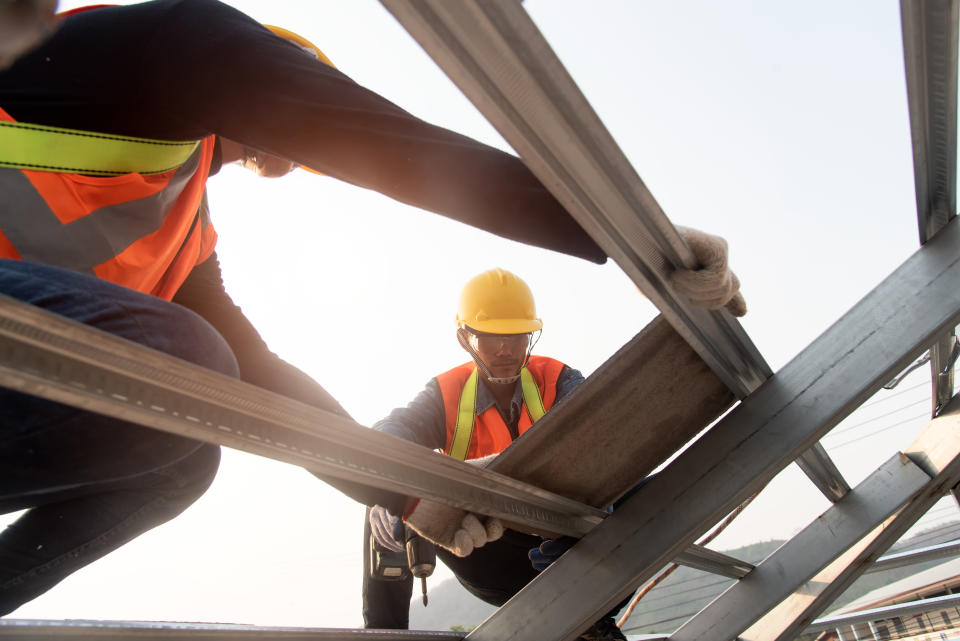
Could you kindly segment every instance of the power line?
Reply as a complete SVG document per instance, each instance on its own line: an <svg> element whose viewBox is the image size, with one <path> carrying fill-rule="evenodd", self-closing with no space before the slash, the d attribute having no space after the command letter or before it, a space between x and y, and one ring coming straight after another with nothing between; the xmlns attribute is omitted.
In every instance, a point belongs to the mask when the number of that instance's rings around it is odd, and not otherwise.
<svg viewBox="0 0 960 641"><path fill-rule="evenodd" d="M831 445L831 449L835 450L860 441L875 435L922 418L929 415L926 413L908 418L880 429L875 430L871 432L837 445Z"/></svg>
<svg viewBox="0 0 960 641"><path fill-rule="evenodd" d="M930 398L924 398L899 407L884 414L879 415L853 425L847 426L840 430L835 430L830 433L830 436L842 434L871 423L882 418L890 416L915 405L924 404L930 404Z"/></svg>

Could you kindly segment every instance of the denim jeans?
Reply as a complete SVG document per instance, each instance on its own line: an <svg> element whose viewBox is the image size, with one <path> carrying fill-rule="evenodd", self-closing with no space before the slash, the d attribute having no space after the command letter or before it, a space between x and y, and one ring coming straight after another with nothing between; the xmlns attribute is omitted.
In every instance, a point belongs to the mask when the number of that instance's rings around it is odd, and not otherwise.
<svg viewBox="0 0 960 641"><path fill-rule="evenodd" d="M216 473L220 455L218 447L0 388L0 513L27 510L0 533L0 617L46 591L73 572L182 512L208 488ZM227 375L238 376L236 359L225 341L205 320L184 307L82 274L43 265L0 259L0 293Z"/></svg>

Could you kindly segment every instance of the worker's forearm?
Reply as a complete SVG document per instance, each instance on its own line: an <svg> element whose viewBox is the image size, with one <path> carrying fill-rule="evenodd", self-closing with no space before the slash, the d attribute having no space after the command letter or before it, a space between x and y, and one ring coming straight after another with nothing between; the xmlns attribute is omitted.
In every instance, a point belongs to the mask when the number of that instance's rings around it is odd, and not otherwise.
<svg viewBox="0 0 960 641"><path fill-rule="evenodd" d="M254 28L245 28L242 18L230 17L235 26L231 38L212 42L205 26L202 30L209 52L200 55L201 59L216 57L230 62L192 89L216 98L196 100L200 116L215 133L300 163L338 179L383 193L400 201L438 213L508 238L566 253L597 262L606 260L603 252L518 158L446 129L422 121L329 66L319 63L282 40L268 38Z"/></svg>
<svg viewBox="0 0 960 641"><path fill-rule="evenodd" d="M195 311L213 325L227 341L234 352L240 367L241 380L322 409L344 416L350 416L327 391L309 376L272 353L252 325L230 298L223 286L216 254L204 263L196 267L173 300ZM354 483L314 474L351 498L367 505L380 504L397 513L401 512L408 498L404 496Z"/></svg>

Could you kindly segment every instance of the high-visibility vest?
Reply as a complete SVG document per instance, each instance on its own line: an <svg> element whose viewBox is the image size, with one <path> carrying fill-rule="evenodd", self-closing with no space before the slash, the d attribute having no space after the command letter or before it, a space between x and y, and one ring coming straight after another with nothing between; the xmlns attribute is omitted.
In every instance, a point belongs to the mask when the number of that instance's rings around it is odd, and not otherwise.
<svg viewBox="0 0 960 641"><path fill-rule="evenodd" d="M476 365L470 362L454 368L436 377L441 393L445 412L446 438L445 453L461 460L478 458L499 453L509 446L513 439L507 426L494 405L477 415L476 410L476 396L479 380ZM518 433L522 434L528 429L552 407L557 398L557 381L564 367L563 363L549 357L531 356L527 365L521 372L521 384L523 395L523 403L518 425Z"/></svg>
<svg viewBox="0 0 960 641"><path fill-rule="evenodd" d="M209 219L204 190L212 159L215 137L209 136L200 141L160 141L20 123L0 108L0 256L69 268L170 301L193 267L207 259L213 251L217 236Z"/></svg>

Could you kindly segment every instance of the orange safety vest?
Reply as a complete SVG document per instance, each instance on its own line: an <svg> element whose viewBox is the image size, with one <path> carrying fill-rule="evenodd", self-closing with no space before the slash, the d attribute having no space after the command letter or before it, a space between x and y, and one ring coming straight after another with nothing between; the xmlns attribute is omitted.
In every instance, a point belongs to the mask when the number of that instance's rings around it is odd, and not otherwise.
<svg viewBox="0 0 960 641"><path fill-rule="evenodd" d="M523 434L543 412L548 411L556 401L558 379L564 367L563 363L552 358L533 355L525 368L535 384L542 403L542 411L531 411L525 397L518 425L518 434ZM503 451L513 440L509 430L496 407L492 405L484 411L475 415L465 459L479 458ZM441 392L445 414L446 434L445 454L451 455L458 423L458 416L465 387L477 367L473 361L454 368L436 377Z"/></svg>
<svg viewBox="0 0 960 641"><path fill-rule="evenodd" d="M203 139L187 160L177 167L150 176L136 172L112 176L98 176L0 166L0 257L18 259L62 267L95 276L170 301L192 269L212 254L218 236L209 220L204 190L212 159L215 137L211 135ZM0 108L0 121L17 122L8 114Z"/></svg>

